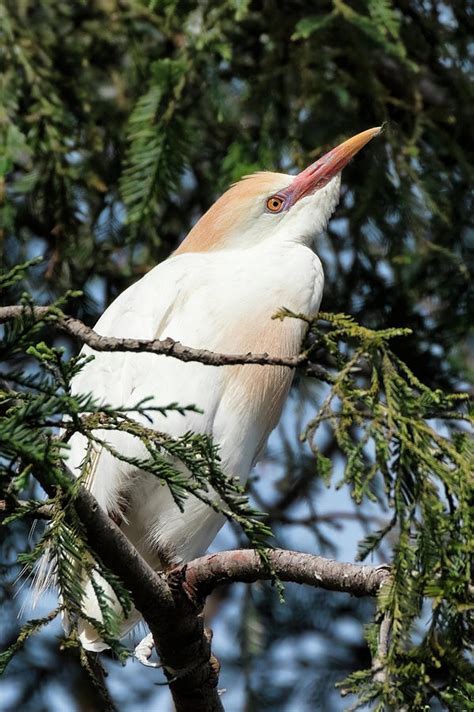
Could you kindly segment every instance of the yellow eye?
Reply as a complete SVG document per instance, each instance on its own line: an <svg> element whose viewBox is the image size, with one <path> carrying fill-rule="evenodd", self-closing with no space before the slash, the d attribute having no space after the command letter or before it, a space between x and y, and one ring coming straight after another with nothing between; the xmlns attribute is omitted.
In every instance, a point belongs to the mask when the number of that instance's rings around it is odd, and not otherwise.
<svg viewBox="0 0 474 712"><path fill-rule="evenodd" d="M281 211L284 205L284 201L281 197L277 196L272 196L267 200L266 205L267 210L273 213L276 213Z"/></svg>

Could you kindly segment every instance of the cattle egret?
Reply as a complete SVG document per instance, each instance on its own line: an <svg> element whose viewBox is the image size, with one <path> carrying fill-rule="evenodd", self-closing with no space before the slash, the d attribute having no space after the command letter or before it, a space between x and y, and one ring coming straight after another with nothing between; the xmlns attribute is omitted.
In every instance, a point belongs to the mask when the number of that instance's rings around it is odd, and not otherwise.
<svg viewBox="0 0 474 712"><path fill-rule="evenodd" d="M319 258L311 249L313 238L324 229L339 199L341 170L358 151L382 130L378 127L361 132L333 149L296 176L263 171L242 179L221 196L201 218L173 254L121 294L107 309L94 328L100 335L143 339L172 338L187 346L223 353L266 352L274 356L298 356L304 334L304 322L296 319L275 320L271 317L283 306L313 318L318 312L323 290L323 270ZM195 404L202 412L153 414L152 428L179 437L190 431L208 434L219 447L223 470L245 482L279 419L294 375L291 369L278 366L242 365L215 367L150 353L93 352L85 346L82 353L95 356L73 380L74 393L91 393L100 403L129 407L152 395L154 404ZM114 457L106 448L93 446L86 484L101 506L121 527L126 535L155 571L203 554L225 521L223 516L190 495L182 513L156 477ZM100 430L96 434L116 450L130 457L147 458L147 451L139 439L120 431ZM69 466L78 476L89 446L85 437L77 432L70 441ZM98 651L107 647L90 623L80 621L80 640L86 649ZM85 587L83 609L91 617L102 621L100 609L90 581ZM136 611L123 621L123 636L140 620ZM111 589L100 576L97 581L121 610Z"/></svg>

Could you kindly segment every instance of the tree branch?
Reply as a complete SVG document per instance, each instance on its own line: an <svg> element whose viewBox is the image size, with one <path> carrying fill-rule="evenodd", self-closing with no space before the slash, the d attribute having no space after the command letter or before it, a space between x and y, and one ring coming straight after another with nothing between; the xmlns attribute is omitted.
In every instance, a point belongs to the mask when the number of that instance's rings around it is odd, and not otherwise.
<svg viewBox="0 0 474 712"><path fill-rule="evenodd" d="M367 566L340 562L316 555L279 549L270 549L267 553L273 572L268 569L256 551L249 549L242 549L211 554L198 558L186 564L177 572L173 572L173 576L180 575L185 587L193 589L199 597L206 597L218 586L234 582L252 583L261 580L270 580L273 574L282 581L308 585L327 590L349 593L354 596L375 596L384 582L389 578L390 570L387 565L377 566Z"/></svg>
<svg viewBox="0 0 474 712"><path fill-rule="evenodd" d="M282 357L274 357L266 353L260 354L251 353L243 354L225 354L213 352L205 349L197 349L186 346L170 338L150 340L102 336L79 320L56 311L49 307L14 305L0 307L0 324L23 316L39 321L47 320L63 331L75 337L96 351L145 352L171 356L185 362L193 361L212 366L239 365L254 365L285 366L291 368L306 367L306 374L330 382L332 378L329 372L322 367L309 361L306 355Z"/></svg>
<svg viewBox="0 0 474 712"><path fill-rule="evenodd" d="M91 548L107 567L119 576L126 588L130 590L135 604L149 627L166 674L177 712L221 712L223 708L217 689L219 667L211 652L210 637L205 631L202 610L206 597L218 586L237 581L249 583L272 578L272 574L264 564L256 551L248 549L222 552L204 556L178 567L167 573L155 572L140 555L120 529L100 507L91 493L81 486L75 495L74 502ZM390 574L388 566L366 566L339 562L314 555L271 548L267 553L274 572L281 580L361 596L375 596ZM56 484L50 482L43 472L37 471L37 479L50 496L56 495ZM65 472L72 480L72 476L65 467Z"/></svg>
<svg viewBox="0 0 474 712"><path fill-rule="evenodd" d="M202 610L206 598L216 586L239 581L249 583L273 577L255 550L227 551L201 557L174 569L167 574L154 572L110 518L101 510L93 496L82 487L75 503L85 528L91 547L108 567L116 573L131 592L136 606L152 632L157 651L163 664L177 712L218 712L223 709L217 689L219 671L217 661L212 656L210 638L205 631ZM328 590L350 593L355 596L375 596L381 585L389 578L389 568L385 566L365 566L339 562L308 554L275 549L267 552L275 574L283 581L294 582Z"/></svg>
<svg viewBox="0 0 474 712"><path fill-rule="evenodd" d="M183 591L172 589L164 573L154 571L143 558L120 529L100 507L97 501L90 492L81 486L74 497L74 503L91 548L104 564L120 578L124 585L131 593L135 604L151 631L168 680L175 705L176 712L187 712L191 709L201 712L219 712L223 710L217 690L218 672L211 659L210 641L204 630L203 619ZM36 471L37 479L50 496L56 495L56 484L49 482L46 473ZM65 474L72 479L72 474L64 467Z"/></svg>

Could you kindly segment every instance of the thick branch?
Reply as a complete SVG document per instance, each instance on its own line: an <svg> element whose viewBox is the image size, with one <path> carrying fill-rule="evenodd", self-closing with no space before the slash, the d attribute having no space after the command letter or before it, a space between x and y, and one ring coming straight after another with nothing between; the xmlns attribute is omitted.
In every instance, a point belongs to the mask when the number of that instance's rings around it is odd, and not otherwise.
<svg viewBox="0 0 474 712"><path fill-rule="evenodd" d="M249 364L279 366L285 366L291 368L306 367L307 374L325 380L331 380L330 374L322 367L309 361L305 355L282 357L274 357L266 353L260 354L251 353L243 354L225 354L213 352L205 349L197 349L186 346L170 338L150 340L101 336L78 319L55 312L49 307L27 307L20 305L0 306L0 324L24 316L40 321L47 318L57 327L75 337L96 351L115 351L146 352L170 356L186 362L193 361L208 365L217 366Z"/></svg>
<svg viewBox="0 0 474 712"><path fill-rule="evenodd" d="M152 632L156 647L168 678L176 712L221 712L223 708L217 691L218 673L211 660L210 642L205 633L202 617L183 592L171 588L164 574L155 572L147 563L115 523L99 506L97 501L89 491L81 486L74 500L77 511L85 530L89 545L108 568L118 575L127 589L131 592L135 604ZM37 478L48 494L53 497L56 492L56 485L50 482L46 473L36 471Z"/></svg>
<svg viewBox="0 0 474 712"><path fill-rule="evenodd" d="M375 596L383 582L389 578L389 568L385 566L367 566L341 562L309 554L279 549L268 550L269 561L275 575L282 581L304 584L328 590L349 593L355 596ZM186 585L194 589L198 596L207 596L217 586L232 582L244 582L248 583L272 578L272 574L255 551L250 549L244 549L206 555L190 562L180 570Z"/></svg>
<svg viewBox="0 0 474 712"><path fill-rule="evenodd" d="M168 678L177 680L169 684L177 712L187 712L191 710L211 712L223 710L217 690L218 675L211 662L210 640L206 637L202 620L181 593L172 590L163 574L155 573L121 531L101 509L90 493L82 489L75 504L87 532L90 545L108 567L116 573L131 592L136 606L142 614L152 633L157 650Z"/></svg>
<svg viewBox="0 0 474 712"><path fill-rule="evenodd" d="M224 709L217 692L218 670L212 657L209 637L205 633L201 611L206 597L216 586L239 581L248 583L271 578L271 574L255 551L249 549L223 552L198 558L166 574L154 572L117 526L100 507L91 493L81 487L75 499L75 505L85 529L90 546L105 564L120 577L126 587L131 591L135 604L152 632L158 652L170 682L170 688L177 712L218 712ZM298 583L359 596L375 596L389 574L388 567L365 566L339 562L308 554L277 549L267 552L273 571L281 580ZM38 479L51 497L55 494L55 488L42 473L37 473Z"/></svg>

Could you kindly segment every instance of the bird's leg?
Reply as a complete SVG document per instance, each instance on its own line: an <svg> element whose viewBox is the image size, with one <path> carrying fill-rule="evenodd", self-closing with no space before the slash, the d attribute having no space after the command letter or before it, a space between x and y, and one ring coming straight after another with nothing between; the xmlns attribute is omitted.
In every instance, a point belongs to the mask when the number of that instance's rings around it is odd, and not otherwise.
<svg viewBox="0 0 474 712"><path fill-rule="evenodd" d="M139 662L145 666L153 668L161 668L162 664L158 662L150 662L149 658L151 657L153 651L154 645L154 641L152 633L148 633L137 645L134 650L134 656Z"/></svg>

